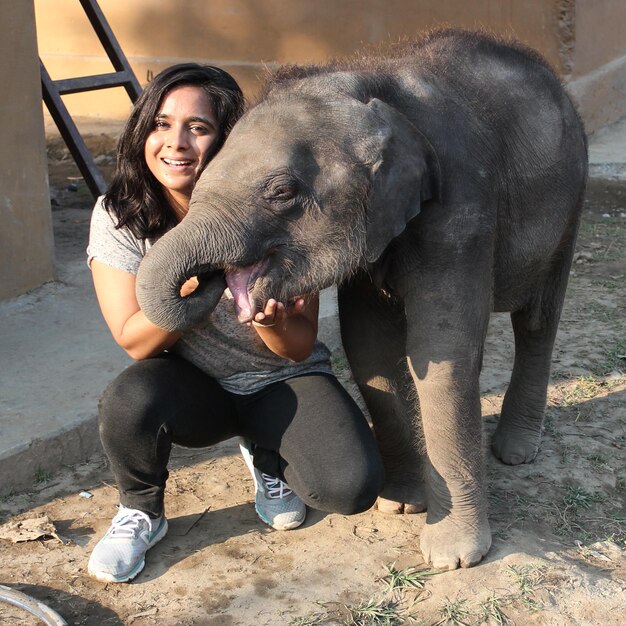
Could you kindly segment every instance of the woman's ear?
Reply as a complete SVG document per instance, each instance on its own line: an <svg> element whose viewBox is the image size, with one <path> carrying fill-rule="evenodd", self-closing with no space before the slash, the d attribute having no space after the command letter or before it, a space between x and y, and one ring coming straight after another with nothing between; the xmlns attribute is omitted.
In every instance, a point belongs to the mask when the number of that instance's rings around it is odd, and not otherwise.
<svg viewBox="0 0 626 626"><path fill-rule="evenodd" d="M403 114L378 99L373 99L366 105L372 114L371 135L362 142L361 147L366 147L365 161L371 169L372 184L367 203L367 238L366 261L375 262L390 242L405 230L406 224L418 214L423 201L439 198L440 173L437 157L429 141Z"/></svg>

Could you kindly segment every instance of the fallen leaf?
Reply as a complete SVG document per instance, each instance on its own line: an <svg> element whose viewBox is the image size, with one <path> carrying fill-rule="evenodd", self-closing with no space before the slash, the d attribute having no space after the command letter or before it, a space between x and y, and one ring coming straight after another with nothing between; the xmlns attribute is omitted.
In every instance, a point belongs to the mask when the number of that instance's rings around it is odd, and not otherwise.
<svg viewBox="0 0 626 626"><path fill-rule="evenodd" d="M40 517L10 522L0 526L0 539L4 539L16 543L54 538L62 543L68 543L58 535L55 526L46 514Z"/></svg>

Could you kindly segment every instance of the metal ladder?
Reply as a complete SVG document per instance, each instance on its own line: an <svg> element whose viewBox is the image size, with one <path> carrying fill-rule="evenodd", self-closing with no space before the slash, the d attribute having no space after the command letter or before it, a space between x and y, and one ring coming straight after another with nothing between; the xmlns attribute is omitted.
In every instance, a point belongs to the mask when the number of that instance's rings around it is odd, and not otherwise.
<svg viewBox="0 0 626 626"><path fill-rule="evenodd" d="M130 66L96 0L79 0L81 5L110 60L115 70L114 72L96 75L58 80L52 80L40 58L40 68L43 100L60 133L94 198L104 193L108 187L67 108L62 100L61 95L124 86L133 104L141 94L142 89Z"/></svg>

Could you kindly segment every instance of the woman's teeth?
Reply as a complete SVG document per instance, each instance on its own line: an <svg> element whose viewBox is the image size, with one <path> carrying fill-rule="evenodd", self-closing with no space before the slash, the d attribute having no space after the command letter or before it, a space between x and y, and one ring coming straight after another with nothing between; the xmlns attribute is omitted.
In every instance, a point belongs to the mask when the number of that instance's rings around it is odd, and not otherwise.
<svg viewBox="0 0 626 626"><path fill-rule="evenodd" d="M164 158L163 161L167 164L173 166L187 166L191 164L191 161L187 160L175 160Z"/></svg>

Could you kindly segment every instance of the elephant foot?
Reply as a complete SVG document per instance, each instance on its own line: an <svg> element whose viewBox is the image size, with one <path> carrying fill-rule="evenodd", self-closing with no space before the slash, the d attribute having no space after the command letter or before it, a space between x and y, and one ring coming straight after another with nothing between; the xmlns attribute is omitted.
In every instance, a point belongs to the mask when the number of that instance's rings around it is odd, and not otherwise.
<svg viewBox="0 0 626 626"><path fill-rule="evenodd" d="M423 487L420 485L409 487L398 487L386 486L382 493L378 498L376 504L378 511L388 514L412 514L424 512L426 509L426 499Z"/></svg>
<svg viewBox="0 0 626 626"><path fill-rule="evenodd" d="M531 463L537 456L541 439L541 431L535 428L503 427L498 426L492 440L491 446L493 454L505 464L516 465L524 463Z"/></svg>
<svg viewBox="0 0 626 626"><path fill-rule="evenodd" d="M466 568L471 567L479 563L489 550L491 545L491 536L489 524L486 518L477 523L468 523L462 520L455 519L453 515L449 515L434 524L427 521L420 538L420 547L425 561L431 563L434 569L441 570L452 570L461 567Z"/></svg>

